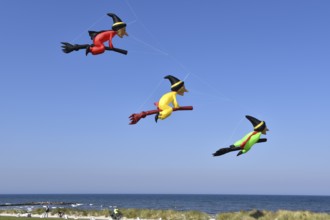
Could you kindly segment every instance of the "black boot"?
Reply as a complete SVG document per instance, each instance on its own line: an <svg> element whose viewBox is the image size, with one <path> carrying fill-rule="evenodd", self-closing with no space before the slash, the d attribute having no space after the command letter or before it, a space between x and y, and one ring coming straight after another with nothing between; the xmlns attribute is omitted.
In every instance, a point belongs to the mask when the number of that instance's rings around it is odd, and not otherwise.
<svg viewBox="0 0 330 220"><path fill-rule="evenodd" d="M85 55L87 56L90 52L90 46L86 47Z"/></svg>
<svg viewBox="0 0 330 220"><path fill-rule="evenodd" d="M241 151L236 155L239 156L244 153Z"/></svg>
<svg viewBox="0 0 330 220"><path fill-rule="evenodd" d="M158 112L155 116L155 121L157 124L159 114Z"/></svg>

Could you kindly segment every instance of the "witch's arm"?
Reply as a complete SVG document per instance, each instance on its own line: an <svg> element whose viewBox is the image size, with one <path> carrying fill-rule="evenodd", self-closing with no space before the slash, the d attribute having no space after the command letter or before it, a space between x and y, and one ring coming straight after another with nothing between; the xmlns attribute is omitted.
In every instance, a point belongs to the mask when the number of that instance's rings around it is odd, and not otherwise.
<svg viewBox="0 0 330 220"><path fill-rule="evenodd" d="M109 47L112 49L113 48L112 39L110 36L109 43Z"/></svg>
<svg viewBox="0 0 330 220"><path fill-rule="evenodd" d="M261 138L256 142L258 143L267 142L267 138Z"/></svg>
<svg viewBox="0 0 330 220"><path fill-rule="evenodd" d="M173 97L173 107L175 108L179 108L180 107L177 101L176 96L175 94Z"/></svg>
<svg viewBox="0 0 330 220"><path fill-rule="evenodd" d="M109 46L111 49L114 48L112 43L112 39L115 35L115 32L111 32L110 34L109 41Z"/></svg>

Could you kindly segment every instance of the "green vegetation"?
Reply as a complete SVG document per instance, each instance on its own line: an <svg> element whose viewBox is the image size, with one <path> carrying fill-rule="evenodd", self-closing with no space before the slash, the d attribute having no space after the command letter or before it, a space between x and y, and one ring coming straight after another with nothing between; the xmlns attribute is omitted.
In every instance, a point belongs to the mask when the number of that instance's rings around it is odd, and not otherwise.
<svg viewBox="0 0 330 220"><path fill-rule="evenodd" d="M164 210L159 210L139 209L122 209L121 211L125 217L130 218L135 218L139 217L145 219L157 219L161 218L164 220L209 220L210 216L207 214L202 212L196 211L184 211Z"/></svg>
<svg viewBox="0 0 330 220"><path fill-rule="evenodd" d="M315 213L307 211L294 211L280 210L276 212L266 211L253 210L251 211L242 211L238 212L222 213L217 215L216 220L330 220L330 214L328 213Z"/></svg>
<svg viewBox="0 0 330 220"><path fill-rule="evenodd" d="M163 220L209 220L214 217L217 220L330 220L330 213L315 213L307 211L293 211L281 210L276 212L260 210L243 211L237 212L220 213L213 217L205 213L197 211L185 211L163 210L135 209L119 209L126 218L136 219L138 217L142 219L157 219L161 218ZM92 210L62 209L52 209L50 215L57 216L57 213L60 211L70 216L85 217L109 217L110 215L110 210L98 210L100 211ZM0 210L0 214L3 213L14 214L23 213L23 210L5 210L7 211ZM31 212L32 216L43 213L45 209L36 209ZM0 220L15 220L17 217L10 217L0 216ZM28 220L40 220L40 218L22 218Z"/></svg>
<svg viewBox="0 0 330 220"><path fill-rule="evenodd" d="M14 217L0 216L0 220L18 220L18 218L19 217ZM34 218L20 217L19 219L26 220L40 220L40 218ZM55 220L55 218L53 219ZM59 218L58 220L60 220Z"/></svg>

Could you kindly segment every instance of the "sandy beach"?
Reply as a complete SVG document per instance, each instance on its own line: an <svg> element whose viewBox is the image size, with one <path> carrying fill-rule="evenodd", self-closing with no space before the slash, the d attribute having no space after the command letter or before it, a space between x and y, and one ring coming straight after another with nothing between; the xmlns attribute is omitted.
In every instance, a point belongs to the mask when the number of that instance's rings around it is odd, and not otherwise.
<svg viewBox="0 0 330 220"><path fill-rule="evenodd" d="M67 215L61 218L66 219L71 219L75 220L80 219L99 220L112 220L112 218L111 217L101 216L79 216L71 215ZM13 214L5 213L1 213L0 216L9 217L28 217L28 214L30 213L18 214ZM46 219L48 218L59 218L58 215L53 215L49 214L48 217L43 217L43 215L35 214L31 214L32 215L29 217ZM161 220L161 218L155 219L136 218L130 218L122 217L121 220Z"/></svg>

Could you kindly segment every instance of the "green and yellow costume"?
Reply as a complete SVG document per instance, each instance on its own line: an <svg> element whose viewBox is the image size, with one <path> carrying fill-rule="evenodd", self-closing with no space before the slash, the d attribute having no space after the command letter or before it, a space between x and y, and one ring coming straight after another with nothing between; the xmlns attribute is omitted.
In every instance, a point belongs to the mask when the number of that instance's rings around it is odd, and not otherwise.
<svg viewBox="0 0 330 220"><path fill-rule="evenodd" d="M266 134L266 131L268 131L268 129L265 122L264 121L260 121L257 119L251 116L246 115L248 116L245 117L252 123L254 127L254 131L249 133L242 138L242 139L237 141L232 145L227 148L222 148L217 151L212 155L215 156L219 156L228 153L228 152L240 150L240 152L236 155L238 156L242 154L246 153L251 149L253 145L257 143L265 142L268 140L265 138L260 138L262 134Z"/></svg>
<svg viewBox="0 0 330 220"><path fill-rule="evenodd" d="M242 148L242 153L245 153L249 151L254 144L258 143L258 140L259 142L261 136L261 132L257 132L253 131L255 132L251 132L244 136L241 140L237 141L233 144L235 147L239 147Z"/></svg>

